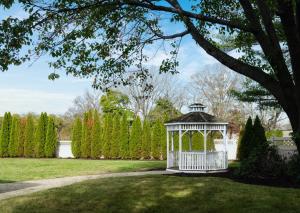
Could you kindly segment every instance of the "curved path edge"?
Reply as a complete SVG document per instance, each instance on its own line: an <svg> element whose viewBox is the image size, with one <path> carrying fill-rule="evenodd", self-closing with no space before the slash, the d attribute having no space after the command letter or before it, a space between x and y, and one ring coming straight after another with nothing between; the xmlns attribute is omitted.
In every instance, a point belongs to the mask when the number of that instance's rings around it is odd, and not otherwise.
<svg viewBox="0 0 300 213"><path fill-rule="evenodd" d="M26 195L31 193L49 189L61 187L88 180L104 178L117 177L139 176L150 175L157 175L170 174L173 172L163 171L143 171L139 172L133 172L111 173L106 173L94 175L75 176L58 178L48 179L25 181L14 183L8 183L0 184L0 200L2 200L18 196Z"/></svg>

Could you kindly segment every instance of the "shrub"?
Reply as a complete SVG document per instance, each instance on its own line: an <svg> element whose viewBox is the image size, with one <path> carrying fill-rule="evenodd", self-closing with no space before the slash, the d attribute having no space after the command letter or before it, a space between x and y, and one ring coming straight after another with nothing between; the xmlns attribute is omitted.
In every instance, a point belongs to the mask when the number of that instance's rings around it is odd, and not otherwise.
<svg viewBox="0 0 300 213"><path fill-rule="evenodd" d="M24 156L24 150L25 136L26 122L26 118L21 118L20 121L20 127L19 138L18 151L17 156L22 157Z"/></svg>
<svg viewBox="0 0 300 213"><path fill-rule="evenodd" d="M239 151L238 149L239 155L239 159L242 160L246 159L249 157L251 148L253 147L253 144L251 144L253 140L253 133L254 135L252 121L251 117L249 117L245 126L244 134L243 135L240 142Z"/></svg>
<svg viewBox="0 0 300 213"><path fill-rule="evenodd" d="M82 123L81 119L77 117L75 120L72 131L72 142L71 144L72 152L75 158L79 158L81 153L80 151L82 136Z"/></svg>
<svg viewBox="0 0 300 213"><path fill-rule="evenodd" d="M129 125L126 114L124 114L121 121L120 134L120 156L122 159L126 159L129 158Z"/></svg>
<svg viewBox="0 0 300 213"><path fill-rule="evenodd" d="M91 155L91 148L92 134L93 120L93 116L92 111L91 111L84 113L83 126L82 138L81 147L81 157L85 158L89 158Z"/></svg>
<svg viewBox="0 0 300 213"><path fill-rule="evenodd" d="M118 158L120 150L119 151L120 145L120 119L118 114L115 114L113 118L113 124L111 140L112 141L111 148L111 158Z"/></svg>
<svg viewBox="0 0 300 213"><path fill-rule="evenodd" d="M98 111L95 110L94 112L94 116L93 117L94 121L92 129L92 134L91 151L91 157L95 159L96 158L100 158L101 156L101 128L99 115Z"/></svg>
<svg viewBox="0 0 300 213"><path fill-rule="evenodd" d="M9 148L10 135L12 119L10 112L6 112L4 116L0 133L0 156L3 157L8 157L9 155L9 151L8 146Z"/></svg>
<svg viewBox="0 0 300 213"><path fill-rule="evenodd" d="M266 131L266 138L269 139L273 137L283 137L283 132L280 130L268 130L270 131Z"/></svg>
<svg viewBox="0 0 300 213"><path fill-rule="evenodd" d="M8 146L9 151L9 155L10 157L14 157L18 156L18 153L20 141L20 120L19 116L15 115L14 115L12 119L12 122L10 135L9 148Z"/></svg>
<svg viewBox="0 0 300 213"><path fill-rule="evenodd" d="M298 154L294 154L296 155L293 155L287 163L287 172L286 172L288 176L294 180L295 182L300 183L300 156Z"/></svg>
<svg viewBox="0 0 300 213"><path fill-rule="evenodd" d="M55 122L53 117L49 117L48 123L47 127L46 140L44 147L45 150L44 151L46 157L55 157L57 145L58 143L57 130L56 132Z"/></svg>
<svg viewBox="0 0 300 213"><path fill-rule="evenodd" d="M34 131L35 127L34 124L33 117L30 113L27 117L26 122L25 130L25 134L24 139L25 137L24 144L24 156L27 157L34 157Z"/></svg>
<svg viewBox="0 0 300 213"><path fill-rule="evenodd" d="M40 117L38 121L37 127L35 133L35 146L34 148L35 156L39 158L41 157L45 157L45 152L44 154L45 147L47 130L47 126L48 118L47 113L41 113Z"/></svg>
<svg viewBox="0 0 300 213"><path fill-rule="evenodd" d="M133 122L131 130L130 139L129 143L130 157L133 159L137 159L141 158L141 145L142 143L141 138L142 130L141 121L138 115Z"/></svg>

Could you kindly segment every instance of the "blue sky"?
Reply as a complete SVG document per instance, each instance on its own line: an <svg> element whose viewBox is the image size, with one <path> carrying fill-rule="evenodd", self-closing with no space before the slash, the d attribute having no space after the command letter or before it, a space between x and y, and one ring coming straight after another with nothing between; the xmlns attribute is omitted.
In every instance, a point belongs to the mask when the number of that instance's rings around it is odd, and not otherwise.
<svg viewBox="0 0 300 213"><path fill-rule="evenodd" d="M72 100L77 96L81 95L87 90L91 90L91 79L79 79L71 76L67 76L62 72L58 72L61 76L60 78L54 81L48 80L48 74L52 72L47 63L49 59L46 56L41 58L32 64L27 63L17 67L13 66L10 67L9 71L0 74L0 115L3 115L7 111L22 114L30 112L39 113L45 111L49 113L62 114L72 105ZM183 83L188 83L191 75L202 69L206 65L216 63L214 59L205 53L202 49L195 45L194 41L190 38L186 38L183 43L178 57L180 65L179 69L180 73L178 77ZM23 18L26 14L19 8L15 7L6 12L3 8L0 8L0 20L10 15L11 15ZM147 64L151 66L159 66L162 59L166 57L165 53L160 51ZM148 51L150 56L155 50L150 48Z"/></svg>

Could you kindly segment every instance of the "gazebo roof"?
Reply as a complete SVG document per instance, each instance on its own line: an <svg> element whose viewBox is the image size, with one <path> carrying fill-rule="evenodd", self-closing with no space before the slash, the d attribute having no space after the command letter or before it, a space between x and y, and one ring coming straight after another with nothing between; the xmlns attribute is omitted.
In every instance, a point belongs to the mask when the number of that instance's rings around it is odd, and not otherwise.
<svg viewBox="0 0 300 213"><path fill-rule="evenodd" d="M174 119L172 119L166 122L167 124L170 123L223 123L224 121L214 116L204 112L190 112Z"/></svg>

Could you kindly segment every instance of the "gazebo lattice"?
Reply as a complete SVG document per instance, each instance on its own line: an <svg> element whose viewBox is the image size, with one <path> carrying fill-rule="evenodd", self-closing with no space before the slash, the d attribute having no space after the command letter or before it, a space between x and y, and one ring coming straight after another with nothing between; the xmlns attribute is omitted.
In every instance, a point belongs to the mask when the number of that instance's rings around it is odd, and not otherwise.
<svg viewBox="0 0 300 213"><path fill-rule="evenodd" d="M227 127L228 123L222 121L204 111L205 106L201 104L197 103L189 106L190 112L177 118L168 121L165 125L167 129L167 170L169 171L193 173L196 172L211 172L224 171L228 168L227 147ZM223 138L223 149L218 151L212 150L207 150L207 135L214 131L220 132ZM204 146L204 151L192 151L192 136L193 132L199 132L203 136ZM189 132L189 151L182 151L182 137ZM178 133L179 150L174 150L174 133ZM170 135L171 133L171 146L169 143Z"/></svg>

